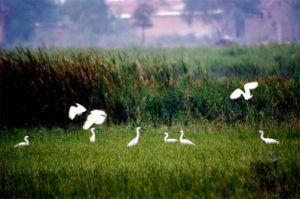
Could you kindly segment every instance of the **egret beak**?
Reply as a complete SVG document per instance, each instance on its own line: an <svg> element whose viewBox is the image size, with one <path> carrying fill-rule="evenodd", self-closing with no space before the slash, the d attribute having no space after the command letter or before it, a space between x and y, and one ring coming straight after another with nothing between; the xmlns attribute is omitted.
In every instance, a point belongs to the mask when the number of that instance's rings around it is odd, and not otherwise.
<svg viewBox="0 0 300 199"><path fill-rule="evenodd" d="M164 135L164 133L160 133L160 135Z"/></svg>

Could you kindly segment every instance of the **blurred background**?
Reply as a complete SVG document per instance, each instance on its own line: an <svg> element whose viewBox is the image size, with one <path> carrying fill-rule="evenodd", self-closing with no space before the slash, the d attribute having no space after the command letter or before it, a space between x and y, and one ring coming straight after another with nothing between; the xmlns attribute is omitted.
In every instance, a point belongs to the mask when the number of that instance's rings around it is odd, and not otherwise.
<svg viewBox="0 0 300 199"><path fill-rule="evenodd" d="M161 47L184 46L190 47L204 45L249 44L276 42L292 42L300 40L300 0L0 0L0 43L1 47L9 48L17 46L29 46L33 47L42 46L68 47L72 46L89 47L120 47L136 45L157 46Z"/></svg>

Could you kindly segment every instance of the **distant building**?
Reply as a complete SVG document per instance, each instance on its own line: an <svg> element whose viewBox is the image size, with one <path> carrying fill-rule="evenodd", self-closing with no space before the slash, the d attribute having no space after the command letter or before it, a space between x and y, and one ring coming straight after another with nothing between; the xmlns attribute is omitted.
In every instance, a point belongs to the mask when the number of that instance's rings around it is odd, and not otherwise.
<svg viewBox="0 0 300 199"><path fill-rule="evenodd" d="M252 42L261 41L277 41L279 42L300 40L300 23L292 19L291 12L291 8L288 0L261 0L260 9L262 13L260 16L256 16L246 19L244 29L236 33L233 21L228 21L226 24L226 29L221 36L229 36L236 40L243 40ZM183 36L193 34L196 38L200 38L204 36L212 36L212 34L216 32L223 22L218 22L216 21L210 24L205 24L201 19L201 14L190 24L183 20L184 4L184 0L150 0L145 1L152 4L156 9L156 10L151 19L153 26L146 29L146 38L156 38L160 36L167 36L172 35ZM119 18L126 20L130 23L132 22L132 16L139 1L137 0L106 0L111 13L112 13ZM132 31L139 34L140 29L132 27Z"/></svg>
<svg viewBox="0 0 300 199"><path fill-rule="evenodd" d="M284 42L287 41L300 41L300 23L294 20L293 21L292 11L288 1L286 0L261 0L261 7L262 15L247 19L245 25L245 38L255 41L255 40Z"/></svg>
<svg viewBox="0 0 300 199"><path fill-rule="evenodd" d="M152 27L146 29L146 38L156 38L160 36L171 36L169 35L183 36L191 34L199 38L211 34L211 30L210 25L204 24L200 18L196 20L191 24L186 23L182 18L182 14L184 10L184 4L183 0L168 0L162 1L158 0L146 1L151 4L155 9L155 13L151 16ZM132 18L134 11L138 4L138 0L106 0L108 5L111 13L112 13L119 18L126 20L132 24L133 19ZM140 30L138 28L132 27L132 31L136 32L138 35Z"/></svg>

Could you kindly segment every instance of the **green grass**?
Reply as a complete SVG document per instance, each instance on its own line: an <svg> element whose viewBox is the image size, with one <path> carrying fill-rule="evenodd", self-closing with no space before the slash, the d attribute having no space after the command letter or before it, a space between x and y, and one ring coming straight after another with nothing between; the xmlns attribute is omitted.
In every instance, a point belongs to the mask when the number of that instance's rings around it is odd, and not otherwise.
<svg viewBox="0 0 300 199"><path fill-rule="evenodd" d="M299 132L299 123L289 124L252 127L246 125L226 126L215 123L196 123L183 127L185 133L184 137L194 142L196 146L185 146L178 143L174 144L167 144L163 142L163 137L159 133L165 131L170 132L170 137L175 138L180 136L176 133L182 126L175 125L171 127L161 126L157 128L146 126L146 130L141 132L140 141L137 146L131 148L127 147L128 142L135 137L135 129L132 125L109 126L96 127L96 143L89 143L91 132L72 127L67 129L55 128L49 130L41 128L29 129L15 129L0 132L0 197L17 198L38 198L55 197L60 198L67 197L94 198L98 197L111 198L218 198L222 197L243 198L259 198L263 197L272 198L282 197L299 198L300 161L299 154L300 137ZM280 141L280 145L267 145L260 140L257 132L261 127L265 132L265 136L274 138ZM32 135L30 147L14 148L15 144L23 140L24 135ZM276 158L278 159L277 163L272 162Z"/></svg>

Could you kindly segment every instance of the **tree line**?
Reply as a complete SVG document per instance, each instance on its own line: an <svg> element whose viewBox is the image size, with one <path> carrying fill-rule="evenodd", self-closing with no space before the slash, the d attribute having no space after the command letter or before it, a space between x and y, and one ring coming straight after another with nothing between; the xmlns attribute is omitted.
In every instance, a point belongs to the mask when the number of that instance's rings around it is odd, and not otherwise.
<svg viewBox="0 0 300 199"><path fill-rule="evenodd" d="M129 23L125 20L120 19L111 13L105 0L69 0L62 4L55 0L0 0L0 19L3 31L3 39L1 46L23 45L30 43L32 39L39 40L38 36L42 39L46 37L53 41L58 39L53 35L49 35L49 30L57 29L62 31L68 38L76 41L75 43L85 42L89 38L87 45L95 44L102 36L113 34L117 35L127 31L132 26L138 27L142 29L141 39L143 44L145 41L145 30L152 26L151 17L155 12L155 7L152 1L139 0L138 5L132 16L134 23ZM235 36L240 37L244 36L245 23L245 19L250 17L262 15L262 11L260 6L261 0L183 0L184 8L182 15L182 19L190 24L197 20L201 20L208 23L217 22L219 35L223 35L230 28L233 28L227 24L233 21ZM297 21L300 15L300 0L287 0L292 9L292 18ZM164 4L169 3L164 0L160 0L159 3ZM65 40L62 33L62 37L60 41ZM80 38L85 38L82 42Z"/></svg>

